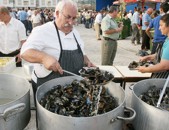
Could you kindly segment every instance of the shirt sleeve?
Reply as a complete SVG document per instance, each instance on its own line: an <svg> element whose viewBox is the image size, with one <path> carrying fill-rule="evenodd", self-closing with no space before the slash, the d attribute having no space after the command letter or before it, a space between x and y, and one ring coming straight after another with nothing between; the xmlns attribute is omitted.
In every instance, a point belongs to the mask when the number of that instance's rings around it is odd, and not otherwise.
<svg viewBox="0 0 169 130"><path fill-rule="evenodd" d="M101 27L102 31L105 31L110 29L110 23L107 19L103 19L105 20L102 20Z"/></svg>
<svg viewBox="0 0 169 130"><path fill-rule="evenodd" d="M19 21L18 25L18 29L19 41L26 40L27 39L26 35L26 31L25 27L23 23Z"/></svg>
<svg viewBox="0 0 169 130"><path fill-rule="evenodd" d="M149 22L149 16L147 15L146 14L144 22Z"/></svg>
<svg viewBox="0 0 169 130"><path fill-rule="evenodd" d="M40 31L38 27L37 27L33 29L32 34L31 34L23 45L21 49L21 54L23 54L26 50L31 49L41 50L40 51L44 48L44 42L42 37L44 37L44 34L43 36L41 29Z"/></svg>
<svg viewBox="0 0 169 130"><path fill-rule="evenodd" d="M164 46L163 48L162 59L169 60L169 40L167 41L165 42L167 43L164 43L163 47Z"/></svg>

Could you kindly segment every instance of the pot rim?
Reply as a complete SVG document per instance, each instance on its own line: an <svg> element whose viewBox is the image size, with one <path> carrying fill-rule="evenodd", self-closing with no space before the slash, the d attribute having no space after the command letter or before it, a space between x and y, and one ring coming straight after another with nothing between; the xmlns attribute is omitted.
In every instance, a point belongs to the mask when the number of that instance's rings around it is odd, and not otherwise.
<svg viewBox="0 0 169 130"><path fill-rule="evenodd" d="M9 102L4 104L0 104L0 107L5 106L9 106L9 105L14 103L21 99L22 98L28 93L30 93L30 88L28 86L30 86L30 84L25 78L18 76L16 76L12 74L1 73L0 76L0 77L4 75L8 76L9 77L15 77L19 79L24 80L24 82L28 85L23 86L26 88L27 87L27 91L26 91L21 95L20 95L15 99L11 99L13 100Z"/></svg>
<svg viewBox="0 0 169 130"><path fill-rule="evenodd" d="M144 79L146 80L142 80L136 83L133 87L132 93L136 99L140 101L140 103L144 104L145 105L154 109L155 107L155 109L163 111L168 113L169 111L165 110L166 109L161 109L157 107L150 105L143 101L138 97L134 91L135 87L136 88L140 86L134 86L138 83L143 82L149 80L149 81L153 80L154 81L153 79ZM160 81L161 80L165 81L165 79L155 79Z"/></svg>

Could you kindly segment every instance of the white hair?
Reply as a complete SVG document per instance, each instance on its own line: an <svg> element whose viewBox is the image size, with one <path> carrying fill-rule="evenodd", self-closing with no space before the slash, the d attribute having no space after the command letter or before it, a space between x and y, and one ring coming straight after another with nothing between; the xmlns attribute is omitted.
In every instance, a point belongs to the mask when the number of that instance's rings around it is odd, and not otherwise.
<svg viewBox="0 0 169 130"><path fill-rule="evenodd" d="M78 10L77 5L76 3L71 0L62 0L58 2L55 9L55 14L57 10L58 11L61 12L66 4L69 4L73 6Z"/></svg>

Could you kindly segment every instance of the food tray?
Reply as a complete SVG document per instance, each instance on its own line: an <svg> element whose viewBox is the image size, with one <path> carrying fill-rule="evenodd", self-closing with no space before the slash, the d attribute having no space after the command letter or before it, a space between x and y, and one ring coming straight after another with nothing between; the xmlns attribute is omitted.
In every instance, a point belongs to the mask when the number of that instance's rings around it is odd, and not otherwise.
<svg viewBox="0 0 169 130"><path fill-rule="evenodd" d="M0 57L0 73L6 73L10 72L16 68L15 57Z"/></svg>

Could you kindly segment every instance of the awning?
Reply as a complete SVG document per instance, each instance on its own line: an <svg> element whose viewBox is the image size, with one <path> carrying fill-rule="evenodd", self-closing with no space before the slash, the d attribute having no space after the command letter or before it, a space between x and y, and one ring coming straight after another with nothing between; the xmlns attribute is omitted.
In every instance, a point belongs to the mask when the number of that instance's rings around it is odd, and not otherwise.
<svg viewBox="0 0 169 130"><path fill-rule="evenodd" d="M129 3L134 3L138 1L136 0L124 0L124 2Z"/></svg>
<svg viewBox="0 0 169 130"><path fill-rule="evenodd" d="M125 0L123 1L127 4L134 3L138 2L138 0ZM118 1L114 1L113 4L119 5L123 2L120 0L116 0Z"/></svg>
<svg viewBox="0 0 169 130"><path fill-rule="evenodd" d="M145 2L143 3L147 2L145 3L150 2L158 3L162 1L160 0L124 0L125 3L128 4L139 2ZM113 4L118 5L120 5L122 3L121 0L116 0L118 1L114 1Z"/></svg>
<svg viewBox="0 0 169 130"><path fill-rule="evenodd" d="M162 1L160 0L145 0L145 2L153 2L158 3Z"/></svg>
<svg viewBox="0 0 169 130"><path fill-rule="evenodd" d="M120 1L114 1L113 4L116 5L120 5L121 4Z"/></svg>

